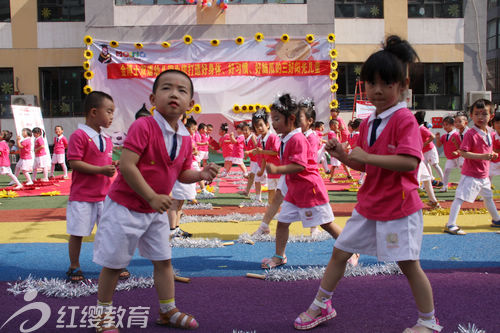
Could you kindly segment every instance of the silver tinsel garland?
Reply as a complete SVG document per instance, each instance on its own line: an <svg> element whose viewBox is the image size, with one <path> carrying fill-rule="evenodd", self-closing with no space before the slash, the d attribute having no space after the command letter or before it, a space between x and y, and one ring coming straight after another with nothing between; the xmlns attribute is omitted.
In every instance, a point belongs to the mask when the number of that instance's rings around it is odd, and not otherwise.
<svg viewBox="0 0 500 333"><path fill-rule="evenodd" d="M326 232L321 232L314 236L304 235L300 235L294 236L296 235L289 236L288 242L292 243L297 242L301 243L318 242L327 240L332 239L331 235ZM257 235L253 236L246 233L242 233L238 238L237 243L246 243L250 240L254 242L275 242L275 236L270 234L264 235Z"/></svg>
<svg viewBox="0 0 500 333"><path fill-rule="evenodd" d="M454 333L486 333L486 331L481 329L477 328L475 324L468 323L467 327L466 327L461 324L459 324L458 328L458 332L455 331Z"/></svg>
<svg viewBox="0 0 500 333"><path fill-rule="evenodd" d="M210 239L206 238L183 238L175 237L170 240L172 247L185 248L216 248L225 247L224 242L219 239L215 238Z"/></svg>
<svg viewBox="0 0 500 333"><path fill-rule="evenodd" d="M250 201L244 201L239 204L239 207L262 207L267 206L267 202L260 201L254 200Z"/></svg>
<svg viewBox="0 0 500 333"><path fill-rule="evenodd" d="M231 222L256 221L262 220L264 214L254 214L254 215L235 213L224 215L215 215L211 216L205 215L200 216L198 215L183 215L181 218L180 223L203 222Z"/></svg>
<svg viewBox="0 0 500 333"><path fill-rule="evenodd" d="M182 209L184 210L197 209L209 209L209 210L213 209L213 207L211 203L198 203L196 204L188 204L184 205Z"/></svg>

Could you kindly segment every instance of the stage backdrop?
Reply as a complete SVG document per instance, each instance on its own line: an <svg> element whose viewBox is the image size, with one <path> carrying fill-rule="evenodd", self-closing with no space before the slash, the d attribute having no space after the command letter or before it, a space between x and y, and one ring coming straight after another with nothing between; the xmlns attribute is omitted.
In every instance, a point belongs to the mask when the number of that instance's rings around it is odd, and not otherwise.
<svg viewBox="0 0 500 333"><path fill-rule="evenodd" d="M283 37L245 40L241 37L234 40L194 40L186 35L183 40L148 44L93 40L90 36L86 36L87 49L84 55L88 60L84 62L85 76L88 80L87 91L98 90L109 93L115 99L116 109L112 127L107 132L114 133L125 132L133 121L135 113L145 104L150 109L149 97L154 79L163 70L173 68L185 71L194 80L194 100L200 107L197 113L191 112L198 121L214 124L214 133L217 137L218 125L224 121L231 123L251 118L252 112L233 111L235 105L270 105L278 94L287 92L299 98L311 97L317 105L318 120L326 120L329 116L329 106L334 96L332 77L336 78L336 53L333 34L325 37L310 37L298 39Z"/></svg>

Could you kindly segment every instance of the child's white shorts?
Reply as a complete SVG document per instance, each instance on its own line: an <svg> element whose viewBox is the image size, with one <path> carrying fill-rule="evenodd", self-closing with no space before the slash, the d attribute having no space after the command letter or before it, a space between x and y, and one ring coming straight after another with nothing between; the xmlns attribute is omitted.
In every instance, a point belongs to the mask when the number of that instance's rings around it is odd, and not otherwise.
<svg viewBox="0 0 500 333"><path fill-rule="evenodd" d="M342 232L335 242L334 247L350 253L359 253L376 256L379 261L395 261L418 260L421 247L423 231L423 218L422 211L420 210L408 216L396 220L384 221L369 220L354 210L352 215L347 222Z"/></svg>
<svg viewBox="0 0 500 333"><path fill-rule="evenodd" d="M64 164L65 162L65 154L53 154L52 159L52 164Z"/></svg>
<svg viewBox="0 0 500 333"><path fill-rule="evenodd" d="M136 248L139 248L139 252L141 256L153 261L161 261L171 259L171 248L169 239L170 231L168 216L166 213L142 213L133 211L113 201L107 196L104 205L103 214L97 230L94 245L93 261L101 266L114 269L118 269L127 267L134 254Z"/></svg>
<svg viewBox="0 0 500 333"><path fill-rule="evenodd" d="M72 201L68 201L67 206L67 211L66 215L67 219L67 233L74 236L89 236L92 232L94 225L98 224L102 215L103 205L103 201L93 202Z"/></svg>
<svg viewBox="0 0 500 333"><path fill-rule="evenodd" d="M425 161L432 165L439 163L439 154L438 156L437 148L434 146L432 149L424 153L423 153Z"/></svg>
<svg viewBox="0 0 500 333"><path fill-rule="evenodd" d="M459 166L461 169L464 163L464 159L461 155L458 159Z"/></svg>
<svg viewBox="0 0 500 333"><path fill-rule="evenodd" d="M263 176L258 176L257 174L260 170L260 166L258 170L255 174L254 183L258 183L265 184L267 181L267 173L265 170L262 175Z"/></svg>
<svg viewBox="0 0 500 333"><path fill-rule="evenodd" d="M285 178L285 175L281 175L278 181L277 190L280 190L284 198L286 195L288 190Z"/></svg>
<svg viewBox="0 0 500 333"><path fill-rule="evenodd" d="M341 162L337 159L333 157L330 157L330 165L336 167L340 166L341 164Z"/></svg>
<svg viewBox="0 0 500 333"><path fill-rule="evenodd" d="M451 159L453 160L447 159L447 160L445 164L445 170L448 169L452 169L456 168L460 169L461 167L460 162L460 158L455 158L457 159Z"/></svg>
<svg viewBox="0 0 500 333"><path fill-rule="evenodd" d="M231 157L232 163L238 165L242 165L243 163L243 158L233 157Z"/></svg>
<svg viewBox="0 0 500 333"><path fill-rule="evenodd" d="M198 151L198 157L200 161L203 160L208 160L209 156L209 152L207 151Z"/></svg>
<svg viewBox="0 0 500 333"><path fill-rule="evenodd" d="M463 175L461 177L455 193L455 197L464 201L471 203L475 201L478 195L480 195L484 198L492 198L493 194L491 189L491 185L490 181L488 177L482 179Z"/></svg>
<svg viewBox="0 0 500 333"><path fill-rule="evenodd" d="M334 221L334 215L331 207L329 203L313 207L307 208L301 208L285 200L284 200L281 206L281 210L277 218L278 221L284 223L290 223L298 221L302 221L303 228L313 227L332 222Z"/></svg>
<svg viewBox="0 0 500 333"><path fill-rule="evenodd" d="M421 182L428 181L432 181L432 177L430 174L428 169L423 161L420 161L419 165L418 174L417 178L419 183Z"/></svg>
<svg viewBox="0 0 500 333"><path fill-rule="evenodd" d="M260 166L257 162L251 161L250 162L250 169L249 173L252 173L256 175L259 170L260 170Z"/></svg>
<svg viewBox="0 0 500 333"><path fill-rule="evenodd" d="M0 175L8 175L12 174L12 170L10 166L1 166L0 169Z"/></svg>
<svg viewBox="0 0 500 333"><path fill-rule="evenodd" d="M42 168L46 168L50 167L50 160L46 155L42 156L35 157L35 160L33 168L35 169Z"/></svg>
<svg viewBox="0 0 500 333"><path fill-rule="evenodd" d="M33 159L19 159L19 160L16 165L16 169L18 169L22 171L31 172L33 171Z"/></svg>
<svg viewBox="0 0 500 333"><path fill-rule="evenodd" d="M500 162L496 162L498 163L490 163L489 176L496 176L500 175Z"/></svg>
<svg viewBox="0 0 500 333"><path fill-rule="evenodd" d="M178 200L192 200L196 198L196 183L189 183L191 184L182 183L177 180L175 181L171 194L171 198Z"/></svg>
<svg viewBox="0 0 500 333"><path fill-rule="evenodd" d="M278 184L279 178L269 178L268 176L267 181L268 190L276 190L278 188Z"/></svg>

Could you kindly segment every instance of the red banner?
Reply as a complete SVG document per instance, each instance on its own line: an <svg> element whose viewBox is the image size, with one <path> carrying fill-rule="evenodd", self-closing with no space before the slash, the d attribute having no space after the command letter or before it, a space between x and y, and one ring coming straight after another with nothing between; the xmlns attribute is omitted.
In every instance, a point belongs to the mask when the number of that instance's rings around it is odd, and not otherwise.
<svg viewBox="0 0 500 333"><path fill-rule="evenodd" d="M318 61L251 61L229 62L190 63L180 64L141 64L119 63L111 63L107 65L107 73L108 79L152 78L154 78L163 71L169 69L175 69L183 71L188 74L191 78L204 77L250 76L304 76L329 75L331 71L329 60L320 60Z"/></svg>

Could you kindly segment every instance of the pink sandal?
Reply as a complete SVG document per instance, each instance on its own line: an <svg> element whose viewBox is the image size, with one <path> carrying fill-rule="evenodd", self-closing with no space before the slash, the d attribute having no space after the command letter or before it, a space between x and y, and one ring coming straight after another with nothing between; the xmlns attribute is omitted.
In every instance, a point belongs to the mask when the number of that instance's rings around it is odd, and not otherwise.
<svg viewBox="0 0 500 333"><path fill-rule="evenodd" d="M263 269L270 269L278 267L286 264L287 262L287 257L285 256L281 256L276 254L271 258L265 258L262 260L261 267ZM273 261L273 258L275 258L279 259L279 262L275 263L277 262Z"/></svg>
<svg viewBox="0 0 500 333"><path fill-rule="evenodd" d="M424 320L420 318L417 321L417 325L411 328L407 328L402 332L405 333L419 333L421 332L414 329L417 327L425 327L426 329L430 329L432 333L440 333L443 328L443 327L439 325L439 322L436 317L436 323L430 320Z"/></svg>
<svg viewBox="0 0 500 333"><path fill-rule="evenodd" d="M300 316L295 319L294 325L295 329L300 330L306 330L311 329L328 320L334 318L337 314L331 303L331 299L327 300L324 304L315 298L313 303L321 309L321 313L316 317L312 317L306 312L301 313L310 319L307 321L303 322Z"/></svg>

